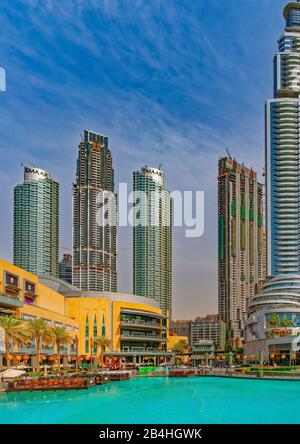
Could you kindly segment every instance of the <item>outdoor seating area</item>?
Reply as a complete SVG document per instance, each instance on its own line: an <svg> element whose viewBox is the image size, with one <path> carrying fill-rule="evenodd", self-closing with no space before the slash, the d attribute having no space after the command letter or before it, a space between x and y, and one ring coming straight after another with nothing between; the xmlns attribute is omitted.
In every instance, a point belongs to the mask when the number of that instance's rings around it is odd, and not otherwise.
<svg viewBox="0 0 300 444"><path fill-rule="evenodd" d="M95 379L89 379L76 377L74 378L54 379L40 378L32 380L20 380L9 384L8 391L12 392L31 391L66 390L78 390L87 389L95 384Z"/></svg>
<svg viewBox="0 0 300 444"><path fill-rule="evenodd" d="M300 367L280 367L266 366L244 367L240 366L233 368L234 366L225 368L209 367L169 366L136 366L134 370L125 370L107 369L103 368L99 370L81 370L77 372L58 372L45 376L39 376L36 374L23 371L13 368L7 369L0 374L0 385L2 382L2 391L13 392L55 391L78 390L86 390L93 387L116 381L124 381L138 377L168 377L173 378L209 376L247 378L259 377L265 379L273 378L282 379L286 378L295 380L300 378Z"/></svg>
<svg viewBox="0 0 300 444"><path fill-rule="evenodd" d="M199 375L198 371L195 369L172 369L174 370L170 370L169 375L171 377L189 377Z"/></svg>
<svg viewBox="0 0 300 444"><path fill-rule="evenodd" d="M127 380L131 378L131 372L129 371L111 371L107 372L103 372L104 375L109 377L111 381L116 381Z"/></svg>
<svg viewBox="0 0 300 444"><path fill-rule="evenodd" d="M112 381L119 381L131 379L133 373L132 371L116 370L111 371L109 370L80 370L77 372L68 372L66 371L56 372L46 375L40 375L36 373L23 371L13 368L9 368L0 374L0 382L5 383L6 387L6 391L11 392L37 391L64 390L81 390L90 388L96 385L97 386L110 383Z"/></svg>

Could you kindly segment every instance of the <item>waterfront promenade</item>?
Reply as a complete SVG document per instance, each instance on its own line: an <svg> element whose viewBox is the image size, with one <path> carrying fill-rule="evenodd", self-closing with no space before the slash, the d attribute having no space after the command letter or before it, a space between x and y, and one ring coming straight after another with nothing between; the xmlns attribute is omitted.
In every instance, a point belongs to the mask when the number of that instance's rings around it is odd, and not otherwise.
<svg viewBox="0 0 300 444"><path fill-rule="evenodd" d="M209 378L223 378L252 380L300 381L300 370L294 368L289 371L278 368L240 368L236 369L226 368L187 368L153 367L142 367L141 369L112 371L90 371L84 373L60 375L53 375L49 377L35 377L23 375L22 378L7 379L0 383L0 394L7 392L43 392L90 389L96 385L108 384L113 381L122 381L130 379L164 378L177 379L197 379L202 377Z"/></svg>

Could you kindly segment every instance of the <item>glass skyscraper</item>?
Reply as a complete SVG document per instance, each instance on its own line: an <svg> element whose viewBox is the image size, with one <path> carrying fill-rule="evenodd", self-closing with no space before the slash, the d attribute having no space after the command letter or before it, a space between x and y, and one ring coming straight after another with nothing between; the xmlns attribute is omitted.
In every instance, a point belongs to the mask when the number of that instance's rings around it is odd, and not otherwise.
<svg viewBox="0 0 300 444"><path fill-rule="evenodd" d="M116 224L107 223L99 217L102 206L114 192L114 171L112 167L112 159L111 152L108 148L108 138L100 134L85 130L78 149L78 154L76 176L76 181L73 186L73 285L83 290L90 291L117 291L116 250Z"/></svg>
<svg viewBox="0 0 300 444"><path fill-rule="evenodd" d="M133 231L133 293L137 295L144 296L155 300L159 302L164 315L171 316L172 312L172 223L173 219L172 210L172 200L170 192L164 187L164 173L160 170L146 166L139 171L134 171L133 176L134 206L133 219L134 224Z"/></svg>
<svg viewBox="0 0 300 444"><path fill-rule="evenodd" d="M63 259L59 262L58 266L59 274L59 278L70 284L72 284L72 255L68 254L63 254Z"/></svg>
<svg viewBox="0 0 300 444"><path fill-rule="evenodd" d="M283 11L286 22L286 27L283 34L278 41L278 51L274 59L274 98L267 101L266 106L266 211L267 233L267 275L292 274L300 274L300 223L299 219L300 211L300 126L300 102L299 98L300 92L300 3L293 2L288 4Z"/></svg>
<svg viewBox="0 0 300 444"><path fill-rule="evenodd" d="M48 172L34 167L24 167L24 183L17 185L14 189L14 264L26 270L35 274L49 274L57 277L58 271L59 229L59 184L51 178Z"/></svg>
<svg viewBox="0 0 300 444"><path fill-rule="evenodd" d="M286 362L300 362L300 355L297 349L300 330L299 322L300 314L300 127L300 2L290 2L284 9L285 29L278 41L278 50L274 59L274 98L266 102L266 206L267 238L267 268L268 280L261 290L251 301L249 307L249 317L246 327L245 354L255 356L256 360L262 353L265 360L282 363L282 357L286 356Z"/></svg>

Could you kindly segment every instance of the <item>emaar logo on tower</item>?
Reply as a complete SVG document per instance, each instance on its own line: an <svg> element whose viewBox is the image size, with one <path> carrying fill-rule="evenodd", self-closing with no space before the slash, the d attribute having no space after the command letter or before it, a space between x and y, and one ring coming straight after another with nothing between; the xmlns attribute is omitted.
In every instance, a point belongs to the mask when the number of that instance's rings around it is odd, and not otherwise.
<svg viewBox="0 0 300 444"><path fill-rule="evenodd" d="M2 67L0 67L0 92L6 92L6 70Z"/></svg>

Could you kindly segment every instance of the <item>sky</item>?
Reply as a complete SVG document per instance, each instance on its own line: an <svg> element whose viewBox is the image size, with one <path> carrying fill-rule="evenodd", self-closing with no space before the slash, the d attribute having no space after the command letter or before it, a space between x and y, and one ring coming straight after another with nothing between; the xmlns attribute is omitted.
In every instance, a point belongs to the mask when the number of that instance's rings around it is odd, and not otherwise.
<svg viewBox="0 0 300 444"><path fill-rule="evenodd" d="M24 179L21 163L47 169L60 184L60 254L71 250L71 192L80 133L87 129L107 135L112 153L116 184L126 182L132 188L132 171L146 165L158 167L161 163L168 190L205 191L205 233L198 239L186 239L184 228L174 229L173 314L174 319L191 319L199 315L217 312L217 158L226 154L226 146L237 160L257 170L261 176L264 159L264 101L272 96L272 61L276 48L276 42L284 27L282 12L285 0L1 0L0 19L0 66L6 70L7 92L0 92L0 257L12 262L13 242L13 187ZM118 291L132 292L132 229L121 227L118 234Z"/></svg>

